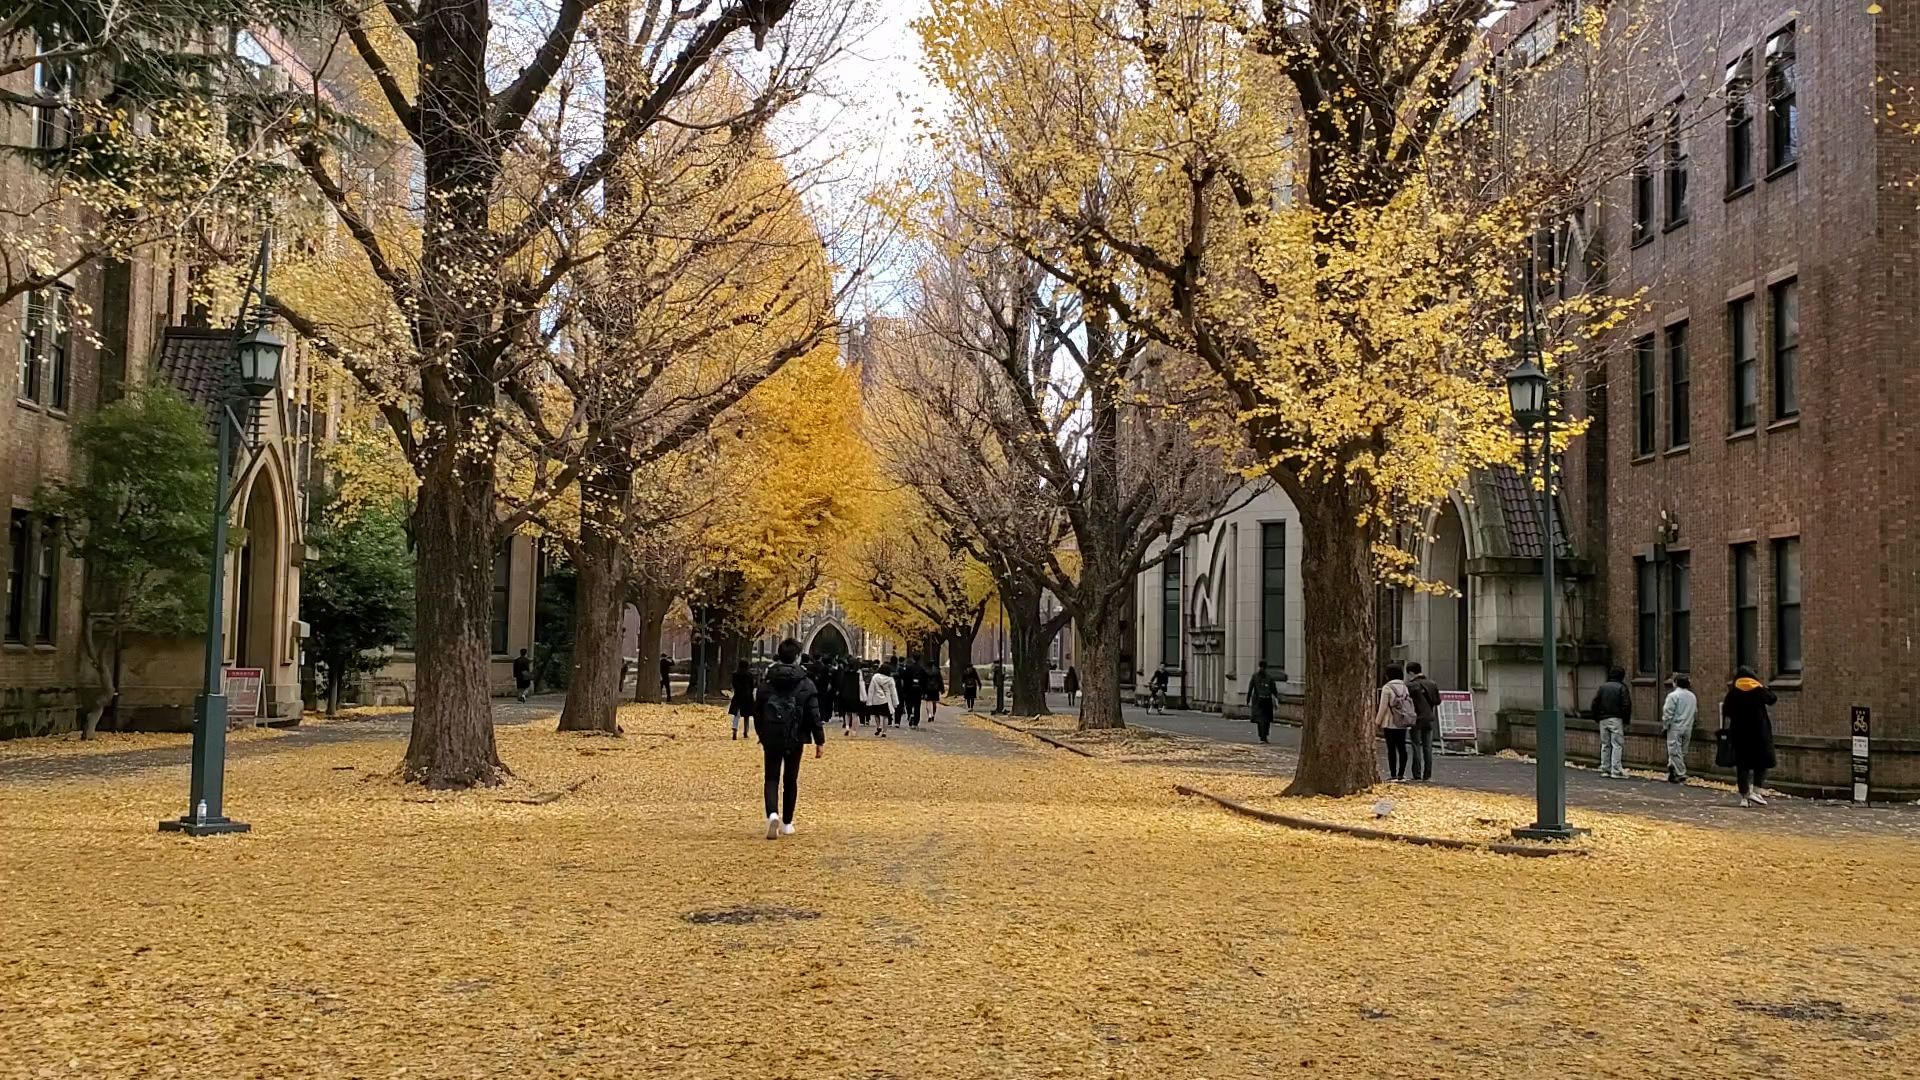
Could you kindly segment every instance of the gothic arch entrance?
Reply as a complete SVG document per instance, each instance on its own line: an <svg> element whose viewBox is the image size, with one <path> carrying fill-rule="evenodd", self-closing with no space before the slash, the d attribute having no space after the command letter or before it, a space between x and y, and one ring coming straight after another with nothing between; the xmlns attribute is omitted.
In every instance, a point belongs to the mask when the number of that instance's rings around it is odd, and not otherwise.
<svg viewBox="0 0 1920 1080"><path fill-rule="evenodd" d="M1441 508L1433 525L1425 571L1427 579L1452 587L1453 595L1424 595L1425 655L1412 655L1410 659L1424 660L1429 675L1444 689L1467 689L1470 684L1470 621L1466 534L1459 507L1450 499Z"/></svg>
<svg viewBox="0 0 1920 1080"><path fill-rule="evenodd" d="M811 638L806 648L807 653L816 657L843 657L850 654L849 644L845 634L836 624L829 622L822 625Z"/></svg>

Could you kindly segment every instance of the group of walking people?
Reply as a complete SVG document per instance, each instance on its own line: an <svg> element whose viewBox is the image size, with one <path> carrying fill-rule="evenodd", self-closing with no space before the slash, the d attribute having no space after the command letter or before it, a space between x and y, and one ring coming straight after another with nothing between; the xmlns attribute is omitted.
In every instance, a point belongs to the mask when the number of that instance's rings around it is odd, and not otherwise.
<svg viewBox="0 0 1920 1080"><path fill-rule="evenodd" d="M1439 712L1442 696L1438 685L1424 673L1423 667L1418 661L1389 666L1375 705L1374 724L1386 741L1389 781L1431 782Z"/></svg>
<svg viewBox="0 0 1920 1080"><path fill-rule="evenodd" d="M1766 799L1760 790L1768 772L1777 765L1770 708L1778 700L1774 692L1760 681L1750 667L1740 666L1721 701L1719 726L1715 734L1715 764L1734 770L1741 806L1766 806ZM1590 708L1599 728L1599 772L1613 778L1624 778L1624 735L1632 719L1633 705L1624 670L1616 666L1596 693ZM1687 758L1698 716L1698 700L1688 675L1677 672L1670 677L1660 716L1667 758L1667 780L1678 785L1688 778Z"/></svg>

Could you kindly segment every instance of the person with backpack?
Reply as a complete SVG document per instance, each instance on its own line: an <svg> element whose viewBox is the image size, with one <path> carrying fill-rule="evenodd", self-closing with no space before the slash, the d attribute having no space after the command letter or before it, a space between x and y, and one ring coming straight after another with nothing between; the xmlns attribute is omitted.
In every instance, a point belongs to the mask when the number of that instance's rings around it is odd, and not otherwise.
<svg viewBox="0 0 1920 1080"><path fill-rule="evenodd" d="M1590 710L1598 725L1599 751L1599 771L1602 776L1618 779L1626 778L1624 767L1624 733L1632 715L1632 695L1625 682L1624 668L1612 667L1608 678L1596 691Z"/></svg>
<svg viewBox="0 0 1920 1080"><path fill-rule="evenodd" d="M744 735L751 739L753 718L757 690L749 662L744 656L739 661L732 675L732 694L728 709L732 738L736 739Z"/></svg>
<svg viewBox="0 0 1920 1080"><path fill-rule="evenodd" d="M1069 708L1075 706L1077 697L1080 687L1080 678L1075 665L1070 665L1063 679L1063 687Z"/></svg>
<svg viewBox="0 0 1920 1080"><path fill-rule="evenodd" d="M1161 663L1150 678L1148 685L1149 693L1148 713L1156 711L1165 715L1165 700L1170 678L1166 665Z"/></svg>
<svg viewBox="0 0 1920 1080"><path fill-rule="evenodd" d="M977 670L969 664L962 672L960 679L960 690L965 702L966 709L970 712L975 710L980 687L980 680Z"/></svg>
<svg viewBox="0 0 1920 1080"><path fill-rule="evenodd" d="M767 839L774 840L783 835L793 835L799 771L806 744L814 743L816 759L822 756L826 735L818 690L797 662L802 648L797 641L788 638L779 645L776 662L767 668L765 682L756 694L753 714L759 729L764 761L764 804L767 815Z"/></svg>
<svg viewBox="0 0 1920 1080"><path fill-rule="evenodd" d="M1278 696L1278 687L1265 660L1260 660L1249 685L1248 696L1250 718L1255 725L1259 741L1264 744L1268 742Z"/></svg>
<svg viewBox="0 0 1920 1080"><path fill-rule="evenodd" d="M891 722L899 707L898 689L893 676L893 666L890 662L880 666L868 681L865 693L865 699L869 716L873 718L877 736L885 737Z"/></svg>
<svg viewBox="0 0 1920 1080"><path fill-rule="evenodd" d="M1404 676L1404 669L1398 664L1387 667L1386 680L1380 691L1374 718L1375 726L1383 732L1387 745L1389 780L1397 782L1405 779L1408 761L1407 735L1417 722L1417 713Z"/></svg>
<svg viewBox="0 0 1920 1080"><path fill-rule="evenodd" d="M1408 663L1406 667L1408 674L1407 686L1415 708L1416 722L1410 737L1412 760L1411 779L1426 782L1431 780L1438 711L1442 698L1437 684L1424 674L1423 666L1417 661Z"/></svg>

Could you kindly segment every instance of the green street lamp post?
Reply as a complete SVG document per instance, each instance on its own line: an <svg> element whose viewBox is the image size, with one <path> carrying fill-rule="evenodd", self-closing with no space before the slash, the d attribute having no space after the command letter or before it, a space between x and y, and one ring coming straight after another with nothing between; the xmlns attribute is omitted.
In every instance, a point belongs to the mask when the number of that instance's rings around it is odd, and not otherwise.
<svg viewBox="0 0 1920 1080"><path fill-rule="evenodd" d="M216 475L202 694L197 697L193 732L188 813L177 819L161 820L158 829L197 837L250 831L250 825L224 815L223 795L228 706L223 677L223 641L225 562L227 550L233 432L244 440L249 436L232 407L239 402L251 408L279 386L279 365L286 344L267 327L264 308L265 284L270 237L264 235L235 328L233 351L239 393L224 393L216 403ZM263 303L258 311L250 306L256 294Z"/></svg>
<svg viewBox="0 0 1920 1080"><path fill-rule="evenodd" d="M1532 273L1526 285L1524 334L1520 362L1506 377L1513 417L1527 437L1527 457L1532 458L1532 431L1540 428L1541 488L1538 501L1542 525L1542 703L1536 726L1536 820L1531 826L1512 830L1516 838L1565 841L1579 833L1566 820L1564 724L1558 701L1557 633L1555 615L1557 527L1553 499L1553 414L1550 379L1535 358L1538 342L1537 316L1534 309Z"/></svg>

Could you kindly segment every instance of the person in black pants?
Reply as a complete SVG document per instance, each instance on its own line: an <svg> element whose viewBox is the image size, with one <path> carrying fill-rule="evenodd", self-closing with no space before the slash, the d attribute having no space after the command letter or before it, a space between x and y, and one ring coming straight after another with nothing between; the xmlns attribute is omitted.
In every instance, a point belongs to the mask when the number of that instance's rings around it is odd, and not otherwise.
<svg viewBox="0 0 1920 1080"><path fill-rule="evenodd" d="M767 840L793 834L799 769L807 742L814 743L816 759L823 755L825 736L821 698L814 684L797 662L802 651L798 642L789 638L779 645L776 664L769 666L755 700L754 714L764 752L764 805L767 816Z"/></svg>
<svg viewBox="0 0 1920 1080"><path fill-rule="evenodd" d="M664 652L659 659L659 668L661 695L662 703L671 703L671 678L673 662Z"/></svg>
<svg viewBox="0 0 1920 1080"><path fill-rule="evenodd" d="M894 726L899 726L902 718L908 719L908 727L918 728L920 720L920 704L924 687L924 676L916 658L909 656L899 669L896 678L900 702L894 720Z"/></svg>

